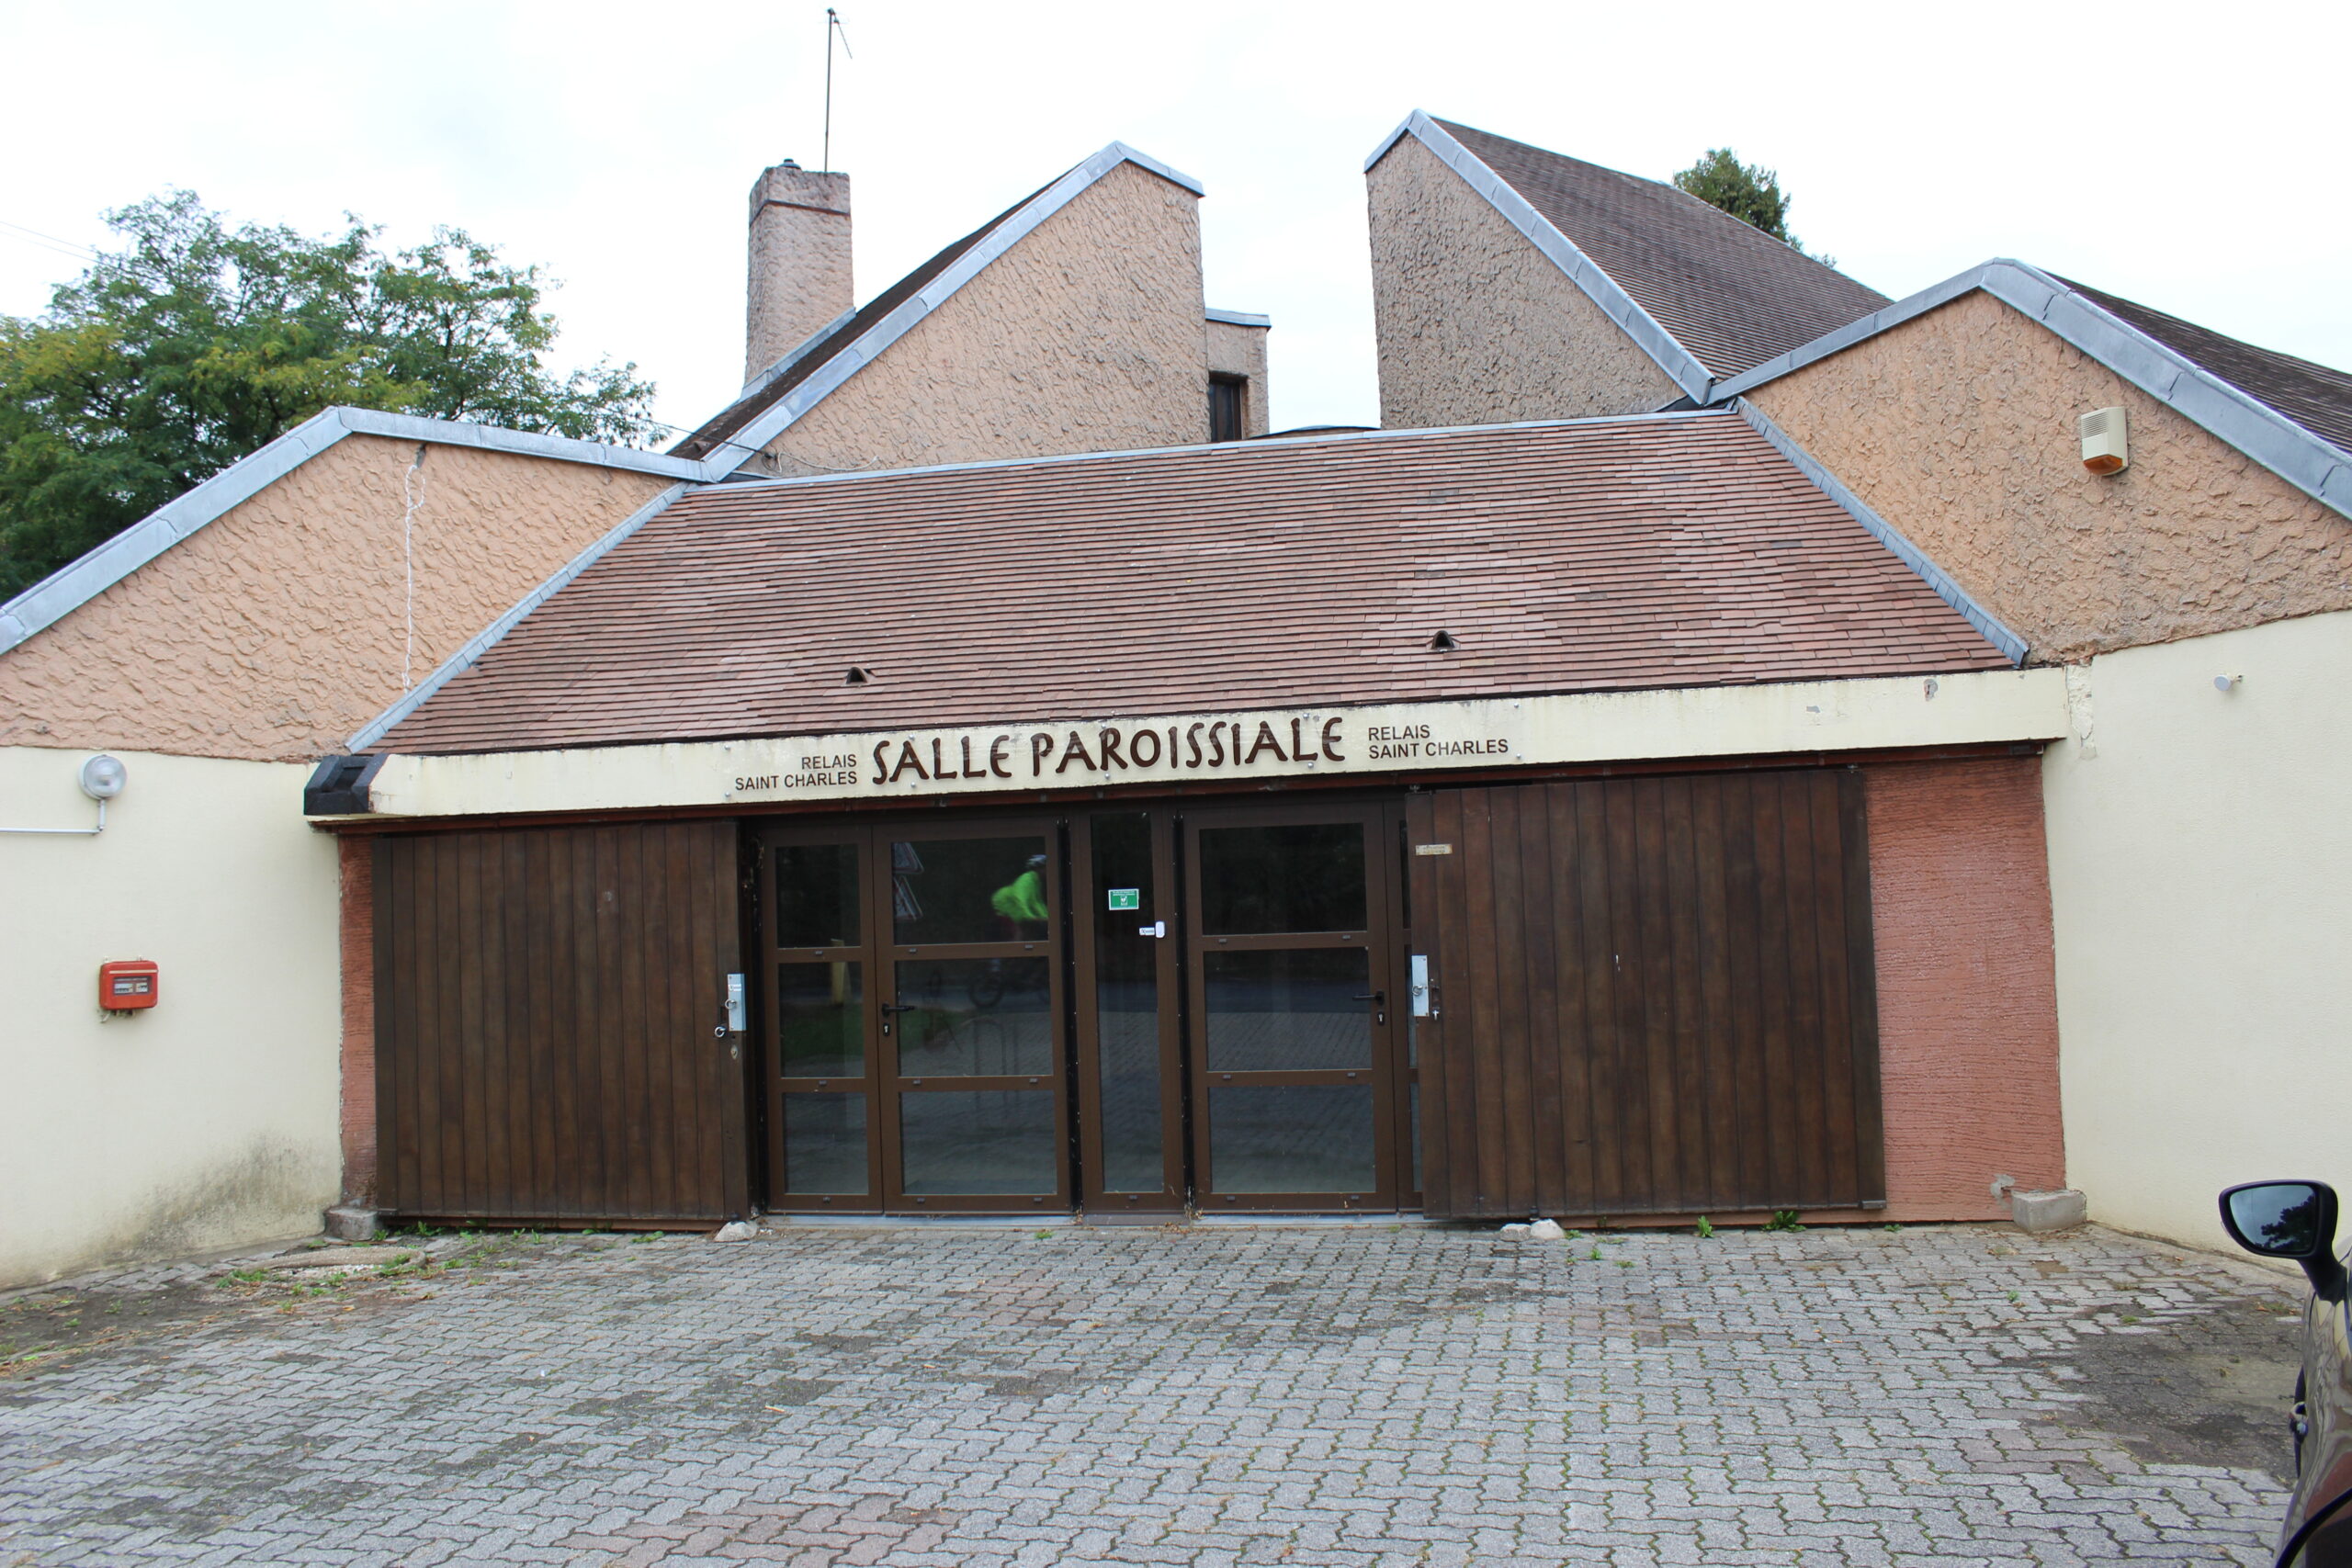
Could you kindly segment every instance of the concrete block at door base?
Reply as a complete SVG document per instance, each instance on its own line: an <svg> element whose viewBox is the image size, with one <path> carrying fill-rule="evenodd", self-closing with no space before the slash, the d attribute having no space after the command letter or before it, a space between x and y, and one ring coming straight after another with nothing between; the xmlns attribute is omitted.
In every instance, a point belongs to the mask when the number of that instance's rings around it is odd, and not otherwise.
<svg viewBox="0 0 2352 1568"><path fill-rule="evenodd" d="M2022 1229L2031 1234L2041 1235L2070 1229L2084 1223L2086 1217L2086 1201L2084 1194L2075 1189L2026 1191L2014 1191L2010 1196L2011 1218Z"/></svg>
<svg viewBox="0 0 2352 1568"><path fill-rule="evenodd" d="M750 1221L731 1221L718 1228L710 1237L712 1241L723 1243L750 1242L757 1234L757 1226Z"/></svg>
<svg viewBox="0 0 2352 1568"><path fill-rule="evenodd" d="M349 1242L363 1242L374 1239L381 1234L381 1211L361 1205L340 1205L325 1210L323 1229L327 1235L338 1240Z"/></svg>

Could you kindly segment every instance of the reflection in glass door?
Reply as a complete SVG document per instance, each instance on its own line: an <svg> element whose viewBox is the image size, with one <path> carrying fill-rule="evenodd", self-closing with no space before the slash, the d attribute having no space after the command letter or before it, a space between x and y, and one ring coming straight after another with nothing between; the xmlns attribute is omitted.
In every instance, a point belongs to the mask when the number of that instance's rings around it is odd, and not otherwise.
<svg viewBox="0 0 2352 1568"><path fill-rule="evenodd" d="M765 1010L772 1054L769 1117L770 1207L781 1210L871 1212L880 1205L879 1168L869 1134L873 1101L872 1021L865 1003L873 965L863 906L865 834L854 831L828 835L784 830L770 834L763 871Z"/></svg>
<svg viewBox="0 0 2352 1568"><path fill-rule="evenodd" d="M1378 807L1204 812L1188 822L1186 863L1191 1011L1196 1029L1193 1061L1194 1173L1200 1210L1372 1210L1395 1206L1395 1121L1386 888Z"/></svg>
<svg viewBox="0 0 2352 1568"><path fill-rule="evenodd" d="M1091 1214L1169 1213L1184 1201L1182 1080L1177 1007L1179 936L1172 908L1172 825L1167 813L1105 810L1072 824L1073 885L1080 908L1077 963L1081 1203Z"/></svg>
<svg viewBox="0 0 2352 1568"><path fill-rule="evenodd" d="M1055 834L1051 824L987 823L921 833L876 831L875 901L888 931L877 1027L888 1107L879 1140L886 1207L897 1212L1041 1211L1068 1208L1067 1110L1058 1023L1061 1015Z"/></svg>

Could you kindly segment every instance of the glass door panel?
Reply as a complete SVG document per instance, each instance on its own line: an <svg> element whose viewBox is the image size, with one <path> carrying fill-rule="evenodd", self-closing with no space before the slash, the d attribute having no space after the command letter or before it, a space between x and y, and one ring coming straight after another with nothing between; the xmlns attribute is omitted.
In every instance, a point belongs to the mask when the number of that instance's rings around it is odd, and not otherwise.
<svg viewBox="0 0 2352 1568"><path fill-rule="evenodd" d="M1058 965L1057 867L1050 824L990 824L917 832L877 829L876 906L888 910L886 991L878 1005L881 1066L894 1109L881 1139L886 1207L898 1212L1038 1212L1068 1206L1067 1114Z"/></svg>
<svg viewBox="0 0 2352 1568"><path fill-rule="evenodd" d="M1179 1209L1183 1201L1182 1090L1178 1013L1177 931L1172 908L1174 830L1167 813L1104 810L1073 824L1074 888L1085 912L1077 953L1082 1203L1092 1213L1162 1213Z"/></svg>
<svg viewBox="0 0 2352 1568"><path fill-rule="evenodd" d="M874 1021L867 1003L873 955L865 922L861 872L867 848L861 829L815 830L775 829L765 836L763 869L764 1021L773 1098L769 1116L770 1207L788 1211L872 1211L879 1206L878 1171L868 1124L874 1083Z"/></svg>
<svg viewBox="0 0 2352 1568"><path fill-rule="evenodd" d="M1195 1177L1203 1213L1240 1209L1368 1210L1395 1207L1395 1083L1385 867L1373 851L1382 843L1380 807L1331 807L1204 812L1188 824L1190 992L1199 1046L1193 1066Z"/></svg>

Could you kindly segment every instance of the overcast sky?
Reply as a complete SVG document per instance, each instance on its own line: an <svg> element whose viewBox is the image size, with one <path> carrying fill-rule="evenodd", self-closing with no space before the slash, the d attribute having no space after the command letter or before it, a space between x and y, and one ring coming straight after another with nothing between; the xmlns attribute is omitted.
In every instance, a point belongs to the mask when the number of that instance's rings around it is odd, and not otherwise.
<svg viewBox="0 0 2352 1568"><path fill-rule="evenodd" d="M1275 424L1377 420L1361 161L1413 107L1658 179L1717 144L1776 168L1795 198L1792 227L1858 278L1898 298L1994 255L2016 256L2262 344L2352 367L2352 217L2337 153L2352 6L1897 6L1297 4L953 4L838 0L854 59L836 62L833 162L854 176L859 300L1106 141L1123 139L1202 180L1209 304L1272 313ZM661 385L660 417L690 427L729 398L741 377L745 193L763 164L820 159L824 6L797 0L663 6L569 4L0 4L0 54L15 67L0 109L0 312L33 313L79 261L24 236L27 229L87 247L107 243L102 210L176 186L238 217L326 231L348 209L412 243L438 222L463 226L560 277L561 360L630 359Z"/></svg>

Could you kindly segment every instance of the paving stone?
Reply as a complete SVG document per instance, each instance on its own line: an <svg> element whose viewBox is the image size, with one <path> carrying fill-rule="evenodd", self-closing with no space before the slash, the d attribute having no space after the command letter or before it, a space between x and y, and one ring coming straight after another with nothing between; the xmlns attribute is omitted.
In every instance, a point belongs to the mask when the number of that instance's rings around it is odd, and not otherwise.
<svg viewBox="0 0 2352 1568"><path fill-rule="evenodd" d="M1638 1235L1543 1244L1461 1228L1253 1227L768 1229L741 1247L569 1236L510 1248L517 1268L480 1268L283 1313L223 1294L219 1314L32 1367L0 1383L0 1563L470 1563L964 1565L1531 1563L1881 1564L2265 1563L2284 1498L2261 1466L2102 1427L2103 1366L2290 1303L2280 1282L2092 1228L2038 1237L1994 1226ZM84 1286L87 1295L202 1288L220 1267L163 1266Z"/></svg>

